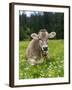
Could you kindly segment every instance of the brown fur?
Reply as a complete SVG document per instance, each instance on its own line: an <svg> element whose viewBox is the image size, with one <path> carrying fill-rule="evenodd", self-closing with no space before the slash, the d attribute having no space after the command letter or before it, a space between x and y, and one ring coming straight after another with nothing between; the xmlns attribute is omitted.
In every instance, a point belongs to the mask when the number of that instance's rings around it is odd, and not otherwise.
<svg viewBox="0 0 72 90"><path fill-rule="evenodd" d="M33 39L30 43L27 49L26 56L27 54L27 58L33 58L38 57L34 60L37 60L40 56L41 58L41 50L39 46L39 40L35 40Z"/></svg>

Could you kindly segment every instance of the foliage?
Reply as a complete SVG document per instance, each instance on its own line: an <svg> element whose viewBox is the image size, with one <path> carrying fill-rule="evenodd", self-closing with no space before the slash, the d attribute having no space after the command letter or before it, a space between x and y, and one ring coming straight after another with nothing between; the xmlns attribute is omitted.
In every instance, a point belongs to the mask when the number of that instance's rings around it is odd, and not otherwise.
<svg viewBox="0 0 72 90"><path fill-rule="evenodd" d="M19 15L19 21L20 25L19 23L20 31L20 40L29 39L31 38L29 37L31 33L36 32L34 33L38 33L40 29L44 29L43 28L47 29L48 33L49 32L55 31L57 33L56 38L57 39L63 39L64 37L64 14L62 13L48 12L35 12L31 11L33 12L30 11L31 15L29 16L28 17L26 13L29 11L19 11L24 13L20 14Z"/></svg>
<svg viewBox="0 0 72 90"><path fill-rule="evenodd" d="M47 78L52 77L50 78L57 77L63 77L64 75L64 41L62 40L49 40L49 50L50 58L49 59L44 61L44 63L37 65L31 66L33 65L28 64L27 60L26 59L25 52L26 54L26 49L30 41L20 41L19 50L20 50L19 53L20 57L19 61L20 59L19 64L19 78L21 79L25 79L40 78Z"/></svg>

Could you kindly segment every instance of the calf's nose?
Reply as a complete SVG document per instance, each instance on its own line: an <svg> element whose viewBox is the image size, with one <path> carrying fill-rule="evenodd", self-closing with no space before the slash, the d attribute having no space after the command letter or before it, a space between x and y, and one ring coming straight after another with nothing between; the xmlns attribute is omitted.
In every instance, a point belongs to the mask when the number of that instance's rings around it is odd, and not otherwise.
<svg viewBox="0 0 72 90"><path fill-rule="evenodd" d="M43 47L43 50L46 51L48 50L48 47Z"/></svg>

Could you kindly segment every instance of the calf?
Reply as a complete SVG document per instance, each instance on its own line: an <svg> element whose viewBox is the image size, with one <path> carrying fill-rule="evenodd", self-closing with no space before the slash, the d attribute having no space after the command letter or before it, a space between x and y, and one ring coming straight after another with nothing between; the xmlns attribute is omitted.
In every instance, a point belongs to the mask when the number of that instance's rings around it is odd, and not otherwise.
<svg viewBox="0 0 72 90"><path fill-rule="evenodd" d="M47 57L48 55L48 38L52 38L55 37L56 33L54 32L48 33L46 29L41 29L38 34L34 33L31 34L32 39L33 38L29 44L27 49L26 52L26 56L28 61L31 65L40 64L38 63L43 63L44 60L43 57Z"/></svg>

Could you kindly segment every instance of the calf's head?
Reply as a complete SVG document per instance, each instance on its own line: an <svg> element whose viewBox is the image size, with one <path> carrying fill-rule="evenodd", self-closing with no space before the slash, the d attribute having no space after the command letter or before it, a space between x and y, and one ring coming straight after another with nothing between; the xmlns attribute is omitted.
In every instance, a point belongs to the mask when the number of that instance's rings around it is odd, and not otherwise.
<svg viewBox="0 0 72 90"><path fill-rule="evenodd" d="M41 29L38 34L34 33L31 34L31 37L36 40L38 40L39 47L40 47L44 56L46 56L48 52L48 39L51 38L55 37L56 35L56 33L54 32L48 33L46 29Z"/></svg>

